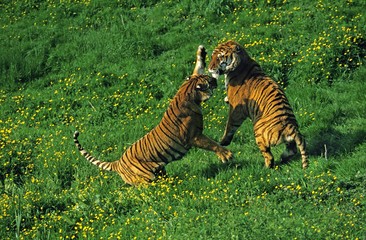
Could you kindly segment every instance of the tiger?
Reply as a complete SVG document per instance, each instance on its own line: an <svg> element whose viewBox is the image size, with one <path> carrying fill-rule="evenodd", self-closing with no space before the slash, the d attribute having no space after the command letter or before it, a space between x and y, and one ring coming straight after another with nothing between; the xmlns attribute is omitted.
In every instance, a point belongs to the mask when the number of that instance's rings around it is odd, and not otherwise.
<svg viewBox="0 0 366 240"><path fill-rule="evenodd" d="M203 134L203 116L201 107L201 103L208 100L212 95L214 90L217 86L217 80L207 75L203 75L205 64L206 49L201 45L197 48L196 57L196 64L192 75L185 80L171 101L159 124L144 136L138 140L125 151L120 159L112 162L108 162L100 160L92 156L83 148L78 140L79 132L75 131L73 136L74 142L79 151L88 161L102 169L117 172L126 184L137 186L143 184L148 184L156 180L159 176L164 177L166 174L165 166L170 162L181 159L191 147L196 147L215 152L220 159L224 163L233 158L232 152L210 138Z"/></svg>
<svg viewBox="0 0 366 240"><path fill-rule="evenodd" d="M220 75L224 75L227 92L225 99L229 105L229 112L224 133L220 141L221 146L228 146L231 142L236 131L248 116L253 124L256 143L265 160L265 166L269 168L274 168L274 158L271 152L271 146L275 146L284 142L286 146L285 150L281 156L281 163L287 163L297 152L297 147L299 148L302 159L302 166L304 169L308 167L308 158L306 150L306 144L304 136L300 133L298 124L292 109L286 96L282 88L271 78L266 74L258 63L252 59L242 46L232 40L219 44L212 53L211 60L208 67L208 71L216 80Z"/></svg>

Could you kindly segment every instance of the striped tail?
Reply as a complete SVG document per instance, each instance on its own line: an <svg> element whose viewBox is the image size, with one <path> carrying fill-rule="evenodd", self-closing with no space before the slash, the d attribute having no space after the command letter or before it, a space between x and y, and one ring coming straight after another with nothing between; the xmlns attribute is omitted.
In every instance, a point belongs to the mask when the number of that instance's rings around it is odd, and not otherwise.
<svg viewBox="0 0 366 240"><path fill-rule="evenodd" d="M85 150L83 148L79 142L78 140L79 132L77 131L75 131L73 136L74 142L76 146L81 154L83 156L90 162L95 165L104 170L112 171L112 162L106 162L99 160L96 158L92 156Z"/></svg>
<svg viewBox="0 0 366 240"><path fill-rule="evenodd" d="M306 143L304 138L298 131L294 139L300 151L300 153L302 157L302 165L303 169L306 169L308 166L309 165L308 156L306 152Z"/></svg>

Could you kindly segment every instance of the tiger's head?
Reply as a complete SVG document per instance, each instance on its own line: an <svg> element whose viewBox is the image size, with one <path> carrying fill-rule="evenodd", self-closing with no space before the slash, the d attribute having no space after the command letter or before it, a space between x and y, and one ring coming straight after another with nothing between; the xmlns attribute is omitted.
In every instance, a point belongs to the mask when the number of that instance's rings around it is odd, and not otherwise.
<svg viewBox="0 0 366 240"><path fill-rule="evenodd" d="M193 101L199 104L204 101L206 101L211 97L213 93L213 89L217 88L217 80L207 75L203 74L205 70L205 61L207 53L203 45L200 45L197 50L196 55L196 62L195 67L191 76L187 78L185 84L186 88L183 91L189 95L189 101Z"/></svg>
<svg viewBox="0 0 366 240"><path fill-rule="evenodd" d="M214 78L207 75L197 74L195 74L186 79L188 86L187 92L189 96L190 94L190 99L194 101L198 104L202 102L207 101L213 94L213 90L218 87L217 86L217 80Z"/></svg>
<svg viewBox="0 0 366 240"><path fill-rule="evenodd" d="M231 72L236 70L236 69L243 60L243 54L245 57L245 52L243 48L237 43L235 41L229 40L229 41L219 44L213 51L211 60L208 67L208 71L211 73L214 78L218 78L220 75L227 74Z"/></svg>

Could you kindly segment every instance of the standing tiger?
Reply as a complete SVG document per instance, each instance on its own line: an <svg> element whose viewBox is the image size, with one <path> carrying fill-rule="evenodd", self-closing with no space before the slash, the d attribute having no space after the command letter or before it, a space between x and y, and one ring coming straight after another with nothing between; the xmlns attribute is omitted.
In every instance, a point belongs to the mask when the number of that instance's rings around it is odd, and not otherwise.
<svg viewBox="0 0 366 240"><path fill-rule="evenodd" d="M192 75L184 82L172 100L160 123L153 129L127 149L119 160L112 162L106 162L99 160L92 156L82 147L77 138L79 134L76 130L74 134L74 143L84 157L93 164L103 169L117 172L125 182L131 185L137 185L151 182L158 176L165 174L165 165L175 160L181 159L192 146L212 151L216 153L223 163L233 158L231 152L203 134L203 118L200 103L209 99L213 93L213 89L217 87L216 79L202 74L204 72L206 51L203 46L199 46L196 57L196 65Z"/></svg>
<svg viewBox="0 0 366 240"><path fill-rule="evenodd" d="M265 167L274 167L274 159L269 147L286 142L286 149L281 156L281 162L288 162L297 152L297 147L299 148L302 158L302 167L307 169L308 163L308 158L306 152L306 144L304 138L299 131L297 122L291 107L283 91L276 82L266 75L258 63L251 58L242 46L235 42L230 40L217 46L212 53L212 58L209 64L209 71L213 77L217 78L221 75L225 75L225 85L227 88L227 96L225 99L229 104L229 114L224 134L220 142L222 146L226 146L230 144L236 131L247 117L251 118L254 128L255 140L265 160Z"/></svg>

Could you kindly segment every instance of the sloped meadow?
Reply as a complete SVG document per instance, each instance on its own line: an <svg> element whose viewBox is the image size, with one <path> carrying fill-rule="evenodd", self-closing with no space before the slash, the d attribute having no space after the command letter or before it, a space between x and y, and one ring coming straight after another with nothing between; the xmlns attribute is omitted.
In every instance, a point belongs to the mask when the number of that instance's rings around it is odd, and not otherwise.
<svg viewBox="0 0 366 240"><path fill-rule="evenodd" d="M320 0L309 3L297 3L289 1L223 1L117 1L49 1L8 1L0 3L0 110L0 234L3 239L196 239L362 239L366 238L365 219L366 146L365 141L366 115L364 85L365 69L365 1L338 1ZM72 135L76 129L80 132L80 142L95 156L110 161L118 159L126 148L158 124L171 99L183 81L193 70L197 46L203 44L210 53L218 43L230 39L240 42L269 74L283 86L308 144L310 167L304 171L298 158L286 165L279 165L274 169L265 169L263 159L255 143L250 121L245 122L229 147L236 157L230 164L222 164L213 153L194 148L181 160L167 166L168 177L146 187L133 188L125 185L117 174L101 171L82 158L73 144ZM219 141L224 129L227 112L222 78L214 95L203 107L206 134ZM284 146L274 149L277 159Z"/></svg>

